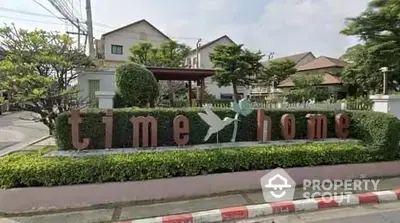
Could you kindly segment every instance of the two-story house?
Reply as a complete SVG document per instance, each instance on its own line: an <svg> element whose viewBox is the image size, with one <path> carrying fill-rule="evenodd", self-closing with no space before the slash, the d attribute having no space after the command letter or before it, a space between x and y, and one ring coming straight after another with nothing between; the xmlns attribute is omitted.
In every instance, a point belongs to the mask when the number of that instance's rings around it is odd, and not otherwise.
<svg viewBox="0 0 400 223"><path fill-rule="evenodd" d="M150 42L157 47L162 43L170 40L170 38L145 19L143 19L111 31L103 34L99 40L95 40L95 47L97 58L102 59L104 64L103 65L112 69L119 65L128 61L131 55L130 48L134 45L142 41L146 41ZM88 100L90 104L97 103L95 92L100 90L105 91L115 91L115 82L114 75L88 74L83 75L79 75L78 79L79 93L79 97L83 100Z"/></svg>
<svg viewBox="0 0 400 223"><path fill-rule="evenodd" d="M226 45L237 44L233 40L226 35L220 37L201 46L197 49L192 50L189 55L186 59L186 66L191 68L208 69L214 69L214 66L210 59L210 55L214 50L215 47L219 45ZM233 91L232 86L223 87L218 87L217 83L213 82L211 77L205 79L206 91L210 94L215 95L219 99L233 99ZM246 93L244 87L238 87L239 93L245 95Z"/></svg>
<svg viewBox="0 0 400 223"><path fill-rule="evenodd" d="M117 65L122 63L128 61L130 54L130 48L134 45L142 41L147 41L152 43L156 47L162 43L170 40L170 38L150 23L147 20L143 19L103 34L100 40L96 40L96 51L97 57L103 59L107 65Z"/></svg>
<svg viewBox="0 0 400 223"><path fill-rule="evenodd" d="M337 99L345 98L347 94L347 89L343 85L340 75L340 73L343 69L345 65L345 62L339 59L323 56L319 56L321 57L316 58L308 63L302 65L297 68L296 74L301 73L311 73L315 74L318 73L322 75L323 80L320 87L329 87L332 91L336 92ZM282 81L278 86L278 88L283 89L289 89L295 86L293 82L290 77Z"/></svg>

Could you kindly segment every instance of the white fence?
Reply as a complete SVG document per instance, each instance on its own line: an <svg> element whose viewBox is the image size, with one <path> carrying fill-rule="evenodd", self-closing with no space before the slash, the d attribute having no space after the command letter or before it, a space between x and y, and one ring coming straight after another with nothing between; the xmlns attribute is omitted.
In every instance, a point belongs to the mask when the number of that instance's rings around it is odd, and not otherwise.
<svg viewBox="0 0 400 223"><path fill-rule="evenodd" d="M256 109L260 108L267 109L300 109L323 110L371 110L371 105L361 104L350 103L346 102L330 103L261 103L253 102L252 107ZM213 107L218 108L230 107L231 106L227 103L212 103Z"/></svg>

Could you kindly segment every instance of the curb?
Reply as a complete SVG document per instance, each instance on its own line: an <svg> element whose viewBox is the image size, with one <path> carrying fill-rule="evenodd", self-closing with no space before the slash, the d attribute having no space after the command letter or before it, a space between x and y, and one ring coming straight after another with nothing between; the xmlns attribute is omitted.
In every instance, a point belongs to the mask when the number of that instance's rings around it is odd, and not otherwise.
<svg viewBox="0 0 400 223"><path fill-rule="evenodd" d="M300 200L274 203L224 208L220 209L198 212L174 215L126 221L113 222L116 223L190 223L194 222L199 223L210 223L237 220L242 220L268 216L270 215L283 213L307 211L315 211L323 209L340 207L388 202L400 199L400 189L395 190L372 192L360 194L338 196L331 198L321 198Z"/></svg>
<svg viewBox="0 0 400 223"><path fill-rule="evenodd" d="M45 140L51 137L51 135L47 135L47 136L42 137L38 139L32 141L18 146L18 148L7 151L3 153L0 152L0 157L12 154L21 151L20 149L23 148L34 145L35 144ZM5 150L6 150L13 146L18 145L18 143L4 149Z"/></svg>

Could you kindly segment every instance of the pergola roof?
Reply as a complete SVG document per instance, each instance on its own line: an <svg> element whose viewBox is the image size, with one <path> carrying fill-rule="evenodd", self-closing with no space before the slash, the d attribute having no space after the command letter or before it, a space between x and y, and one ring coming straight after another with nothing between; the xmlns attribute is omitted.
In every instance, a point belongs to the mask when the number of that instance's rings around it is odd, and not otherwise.
<svg viewBox="0 0 400 223"><path fill-rule="evenodd" d="M153 73L157 80L199 80L208 77L212 76L215 74L215 70L211 69L202 69L180 68L167 68L151 67L147 67L147 70L148 69Z"/></svg>

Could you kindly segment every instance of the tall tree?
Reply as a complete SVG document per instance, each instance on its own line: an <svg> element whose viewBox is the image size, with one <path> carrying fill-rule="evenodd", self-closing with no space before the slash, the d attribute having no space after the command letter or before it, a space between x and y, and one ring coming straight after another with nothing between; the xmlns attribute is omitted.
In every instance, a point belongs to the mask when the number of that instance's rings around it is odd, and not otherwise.
<svg viewBox="0 0 400 223"><path fill-rule="evenodd" d="M379 71L379 67L389 67L388 91L398 91L400 80L400 62L398 59L400 56L400 0L372 0L368 5L367 9L358 16L353 18L349 18L347 27L340 33L352 36L358 36L366 44L347 51L349 64L345 71L345 79L351 84L361 80L358 92L367 92L369 91L380 92L382 84L382 75ZM365 81L359 78L366 78ZM356 74L360 72L363 74Z"/></svg>
<svg viewBox="0 0 400 223"><path fill-rule="evenodd" d="M296 72L296 63L290 60L272 60L268 62L268 63L265 67L260 79L266 82L266 84L270 85L272 84L275 88L282 81L284 80Z"/></svg>
<svg viewBox="0 0 400 223"><path fill-rule="evenodd" d="M234 99L237 101L239 98L238 90L238 86L249 86L255 82L255 77L261 73L263 67L260 61L264 55L260 51L256 52L252 52L247 49L243 49L243 45L220 45L215 47L214 51L210 55L210 59L216 69L216 74L212 77L213 81L217 82L219 87L224 86L233 86Z"/></svg>
<svg viewBox="0 0 400 223"><path fill-rule="evenodd" d="M5 48L7 55L4 60L0 61L0 73L3 74L0 84L2 88L8 91L12 96L12 103L24 110L36 113L40 116L39 120L45 124L49 129L50 133L54 130L55 120L59 113L76 108L79 104L77 101L77 91L74 85L80 71L76 68L85 68L94 65L90 59L85 55L83 51L77 48L72 39L67 35L39 30L29 31L15 28L15 26L6 26L0 29L0 44Z"/></svg>
<svg viewBox="0 0 400 223"><path fill-rule="evenodd" d="M369 45L365 44L358 44L348 49L343 56L342 59L348 62L341 73L341 77L344 84L348 86L349 94L356 97L369 94L379 93L382 88L382 74L379 69L383 64L379 60L379 55L375 55L375 51Z"/></svg>

